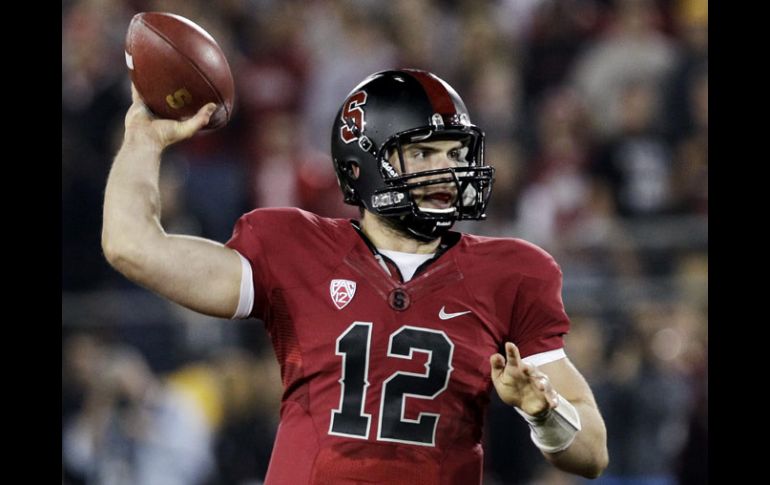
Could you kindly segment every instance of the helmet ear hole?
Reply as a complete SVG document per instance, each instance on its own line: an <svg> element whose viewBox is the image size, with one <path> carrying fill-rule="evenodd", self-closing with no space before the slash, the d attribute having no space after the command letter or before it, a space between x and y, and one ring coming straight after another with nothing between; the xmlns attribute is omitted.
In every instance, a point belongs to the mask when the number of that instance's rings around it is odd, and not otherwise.
<svg viewBox="0 0 770 485"><path fill-rule="evenodd" d="M346 174L353 180L358 180L360 173L360 167L358 163L353 161L347 161L345 168Z"/></svg>

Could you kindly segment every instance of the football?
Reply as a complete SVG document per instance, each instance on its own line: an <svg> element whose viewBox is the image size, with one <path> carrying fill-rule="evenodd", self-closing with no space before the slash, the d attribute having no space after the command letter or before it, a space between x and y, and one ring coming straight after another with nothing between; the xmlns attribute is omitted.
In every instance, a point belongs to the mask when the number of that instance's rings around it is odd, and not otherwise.
<svg viewBox="0 0 770 485"><path fill-rule="evenodd" d="M231 117L234 100L234 84L232 74L225 55L213 37L201 27L188 19L175 14L158 12L142 12L133 17L128 28L125 44L125 56L131 79L141 97L149 109L160 118L180 120L193 116L201 107L210 102L217 103L217 108L205 129L217 129L225 125Z"/></svg>

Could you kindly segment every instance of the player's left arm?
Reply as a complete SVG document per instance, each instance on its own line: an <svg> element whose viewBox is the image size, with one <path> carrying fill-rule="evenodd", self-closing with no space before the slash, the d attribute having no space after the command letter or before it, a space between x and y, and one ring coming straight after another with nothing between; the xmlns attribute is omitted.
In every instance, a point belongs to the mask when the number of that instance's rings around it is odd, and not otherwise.
<svg viewBox="0 0 770 485"><path fill-rule="evenodd" d="M582 375L566 357L540 366L536 369L546 375L551 386L556 391L577 410L580 418L581 428L571 445L563 451L554 453L543 452L544 457L559 469L591 478L598 477L608 465L609 458L607 449L606 428L590 387Z"/></svg>
<svg viewBox="0 0 770 485"><path fill-rule="evenodd" d="M509 341L505 346L506 357L496 353L490 357L492 380L498 394L504 402L517 408L524 414L533 431L533 439L538 445L546 459L559 469L589 478L596 478L606 469L609 460L606 442L606 428L589 385L581 374L566 357L537 367L522 360L517 347ZM560 451L548 452L549 446Z"/></svg>

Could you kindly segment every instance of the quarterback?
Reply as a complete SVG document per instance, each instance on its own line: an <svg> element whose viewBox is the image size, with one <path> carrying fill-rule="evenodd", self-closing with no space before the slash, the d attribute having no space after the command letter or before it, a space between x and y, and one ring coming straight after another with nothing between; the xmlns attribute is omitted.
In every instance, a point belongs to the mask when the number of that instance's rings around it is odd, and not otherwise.
<svg viewBox="0 0 770 485"><path fill-rule="evenodd" d="M206 105L193 117L182 122L153 118L136 93L126 116L124 140L111 169L105 193L102 245L107 260L126 277L189 309L221 318L257 318L264 322L281 369L283 385L281 420L265 484L481 484L483 464L482 433L484 416L491 389L529 424L533 444L558 469L590 478L598 477L608 464L605 426L588 384L565 354L564 339L570 324L561 299L562 272L553 258L539 247L519 239L479 237L450 230L457 220L483 219L493 186L494 169L484 161L484 133L472 123L462 99L448 83L426 71L406 69L373 73L350 91L334 118L331 134L331 155L344 200L361 208L359 220L329 219L296 208L256 209L240 217L227 244L188 236L167 234L160 223L158 176L163 148L192 136L209 121L214 105Z"/></svg>

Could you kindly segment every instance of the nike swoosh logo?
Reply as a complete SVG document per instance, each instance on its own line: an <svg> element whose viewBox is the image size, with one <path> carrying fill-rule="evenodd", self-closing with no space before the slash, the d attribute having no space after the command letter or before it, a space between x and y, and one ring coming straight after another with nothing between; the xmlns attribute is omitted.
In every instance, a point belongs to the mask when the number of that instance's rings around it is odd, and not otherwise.
<svg viewBox="0 0 770 485"><path fill-rule="evenodd" d="M470 313L471 313L471 311L467 311L454 313L447 313L445 312L445 308L443 305L439 313L439 318L442 320L447 320L452 318Z"/></svg>

